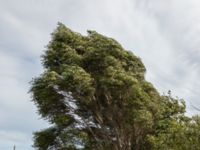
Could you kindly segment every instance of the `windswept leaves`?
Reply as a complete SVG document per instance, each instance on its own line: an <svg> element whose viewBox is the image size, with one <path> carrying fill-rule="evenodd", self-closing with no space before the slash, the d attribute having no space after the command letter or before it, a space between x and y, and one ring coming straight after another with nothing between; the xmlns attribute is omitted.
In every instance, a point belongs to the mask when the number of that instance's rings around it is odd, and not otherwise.
<svg viewBox="0 0 200 150"><path fill-rule="evenodd" d="M52 34L52 39L49 43L45 52L42 56L42 60L45 72L32 81L31 91L34 102L38 108L39 114L53 124L53 127L36 133L34 138L35 142L34 147L39 150L76 150L80 149L85 150L108 150L161 150L186 150L193 149L200 144L199 135L200 120L198 117L190 118L185 116L185 103L177 98L173 98L171 94L162 96L156 90L153 85L145 80L145 74L146 70L141 60L131 52L126 50L115 40L102 35L94 31L88 31L88 36L84 36L71 30L59 23L57 28Z"/></svg>

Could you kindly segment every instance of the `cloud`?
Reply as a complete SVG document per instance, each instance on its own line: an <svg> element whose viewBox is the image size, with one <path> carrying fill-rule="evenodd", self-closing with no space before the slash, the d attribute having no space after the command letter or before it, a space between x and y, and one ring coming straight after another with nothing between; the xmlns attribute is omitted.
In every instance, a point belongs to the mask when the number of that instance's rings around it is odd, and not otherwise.
<svg viewBox="0 0 200 150"><path fill-rule="evenodd" d="M87 29L95 30L101 33L114 38L123 45L125 49L133 51L137 56L141 57L147 69L147 79L152 82L161 93L172 90L173 94L182 98L186 99L188 106L188 114L197 113L190 105L200 106L198 99L200 95L198 90L200 87L200 82L198 78L200 71L199 67L200 63L200 42L198 37L200 30L200 9L199 11L200 4L199 0L124 0L103 0L99 1L95 0L66 0L29 0L20 0L16 1L10 0L5 1L0 0L0 18L1 22L0 27L0 97L0 141L2 141L0 149L8 150L15 142L19 145L24 145L26 150L31 148L32 132L49 125L43 121L37 119L40 117L36 113L36 109L27 93L30 86L28 83L32 78L38 75L43 71L40 62L40 56L43 52L50 39L50 34L55 28L58 21L62 22L75 31L85 34ZM19 137L19 141L14 141L15 137Z"/></svg>
<svg viewBox="0 0 200 150"><path fill-rule="evenodd" d="M0 96L0 149L6 149L4 150L10 149L14 144L18 145L18 148L26 150L32 145L32 132L39 129L46 127L48 124L43 121L39 120L39 116L35 113L36 109L30 101L30 97L27 92L29 88L28 80L31 80L31 75L37 74L30 70L29 67L33 69L38 67L32 67L32 64L27 64L28 62L20 58L12 56L5 51L0 50L0 56ZM26 143L24 147L24 143Z"/></svg>
<svg viewBox="0 0 200 150"><path fill-rule="evenodd" d="M199 95L197 89L200 89L200 82L198 81L198 77L200 73L199 67L200 63L199 59L200 57L200 42L199 38L200 30L200 22L199 18L200 14L199 5L200 7L200 2L196 0L186 1L177 0L171 1L161 1L159 2L155 0L150 2L147 10L147 14L151 12L151 15L155 18L158 25L161 30L162 36L172 45L171 52L171 57L166 65L168 65L171 70L169 72L171 75L167 77L173 82L163 82L162 84L170 83L169 87L173 88L176 94L186 99L188 103L188 112L190 113L195 110L189 104L200 106L198 99ZM159 80L155 82L159 83ZM164 74L161 76L165 76Z"/></svg>
<svg viewBox="0 0 200 150"><path fill-rule="evenodd" d="M12 149L14 146L15 145L17 149L26 150L31 146L24 146L24 141L25 141L31 145L31 141L29 139L27 142L28 137L27 135L20 132L4 131L0 131L0 149Z"/></svg>

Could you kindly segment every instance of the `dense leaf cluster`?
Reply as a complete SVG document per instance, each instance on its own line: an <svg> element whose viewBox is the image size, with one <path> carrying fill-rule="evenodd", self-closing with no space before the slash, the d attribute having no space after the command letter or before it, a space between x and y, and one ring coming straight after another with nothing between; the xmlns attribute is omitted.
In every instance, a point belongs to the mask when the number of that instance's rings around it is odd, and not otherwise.
<svg viewBox="0 0 200 150"><path fill-rule="evenodd" d="M42 57L43 59L44 73L32 81L31 93L40 115L51 123L52 127L35 133L34 140L34 147L39 150L76 150L80 149L85 150L152 150L198 150L200 145L199 137L200 119L197 117L190 118L185 116L185 103L181 100L173 98L170 94L161 96L153 86L153 85L145 80L145 67L139 58L129 51L124 50L122 46L115 40L102 35L94 31L88 31L88 36L83 36L68 29L63 24L59 23L57 28L52 35L52 39L48 45L47 49Z"/></svg>

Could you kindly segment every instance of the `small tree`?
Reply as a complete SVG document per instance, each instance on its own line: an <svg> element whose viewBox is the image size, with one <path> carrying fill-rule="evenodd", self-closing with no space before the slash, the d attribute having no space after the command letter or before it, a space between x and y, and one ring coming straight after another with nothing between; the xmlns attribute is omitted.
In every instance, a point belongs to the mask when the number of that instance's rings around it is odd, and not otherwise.
<svg viewBox="0 0 200 150"><path fill-rule="evenodd" d="M62 150L76 150L78 149L91 150L95 149L100 150L135 150L156 148L155 141L160 139L161 133L169 128L167 125L171 121L175 120L176 123L185 111L185 107L184 103L180 104L179 100L174 99L170 96L160 96L156 89L150 83L146 81L144 76L146 70L143 64L139 58L135 56L132 52L124 50L122 46L115 40L102 35L94 31L88 31L88 36L83 36L68 29L63 24L59 23L57 29L53 32L52 39L48 45L42 60L45 71L37 78L32 81L32 86L31 91L33 95L33 100L38 108L39 114L53 125L51 128L35 133L35 142L34 146L39 150L49 150L53 149Z"/></svg>

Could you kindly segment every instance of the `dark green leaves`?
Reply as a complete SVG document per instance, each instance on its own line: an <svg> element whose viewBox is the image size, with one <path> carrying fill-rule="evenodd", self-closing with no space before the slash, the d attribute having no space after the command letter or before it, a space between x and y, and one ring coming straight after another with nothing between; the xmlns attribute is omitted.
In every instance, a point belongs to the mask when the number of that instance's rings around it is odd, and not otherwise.
<svg viewBox="0 0 200 150"><path fill-rule="evenodd" d="M124 50L122 46L115 40L102 35L94 31L88 31L88 36L83 36L70 30L59 22L57 29L52 34L52 39L49 43L45 52L42 57L43 65L45 70L43 74L33 80L31 90L33 100L37 107L39 114L50 122L54 127L35 133L34 144L35 148L39 150L48 150L52 149L63 150L78 150L76 149L91 150L95 149L100 150L160 150L185 150L194 149L200 145L199 135L200 122L198 117L190 118L185 116L185 103L177 98L173 98L170 94L166 96L161 96L153 86L153 85L145 80L145 73L146 69L140 59L131 52Z"/></svg>

